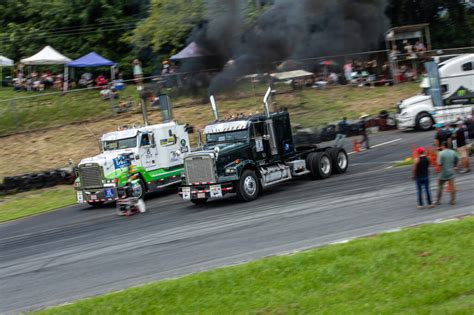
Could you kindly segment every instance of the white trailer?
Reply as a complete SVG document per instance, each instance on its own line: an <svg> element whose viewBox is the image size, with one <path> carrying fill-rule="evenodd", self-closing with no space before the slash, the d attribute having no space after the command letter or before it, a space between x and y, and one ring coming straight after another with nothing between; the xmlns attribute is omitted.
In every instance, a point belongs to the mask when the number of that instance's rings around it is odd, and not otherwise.
<svg viewBox="0 0 474 315"><path fill-rule="evenodd" d="M472 115L474 104L474 54L464 54L438 64L438 74L430 75L422 81L420 86L422 89L422 94L400 101L397 105L397 120L399 129L408 129L415 128L423 131L432 129L434 123L450 123L460 118ZM440 104L435 104L433 97L439 87L441 95Z"/></svg>

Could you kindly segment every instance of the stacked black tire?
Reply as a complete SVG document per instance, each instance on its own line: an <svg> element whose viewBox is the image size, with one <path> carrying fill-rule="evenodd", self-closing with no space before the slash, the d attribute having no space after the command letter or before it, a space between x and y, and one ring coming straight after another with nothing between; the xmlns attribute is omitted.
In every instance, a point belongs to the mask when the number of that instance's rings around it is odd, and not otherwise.
<svg viewBox="0 0 474 315"><path fill-rule="evenodd" d="M17 176L9 176L5 177L2 184L0 184L0 191L7 193L13 193L26 191L43 188L50 187L57 185L68 184L72 184L76 177L75 172L71 170L60 169L50 170L50 171L35 173L30 173Z"/></svg>

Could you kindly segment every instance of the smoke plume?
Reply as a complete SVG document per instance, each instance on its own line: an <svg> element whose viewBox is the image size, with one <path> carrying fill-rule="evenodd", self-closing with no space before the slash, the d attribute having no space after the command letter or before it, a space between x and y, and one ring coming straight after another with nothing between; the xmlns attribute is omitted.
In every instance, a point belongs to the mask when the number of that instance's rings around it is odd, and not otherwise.
<svg viewBox="0 0 474 315"><path fill-rule="evenodd" d="M271 67L274 62L320 56L358 52L368 49L377 48L381 40L381 36L388 27L388 19L385 14L387 0L277 0L263 12L251 26L247 26L244 21L244 6L245 0L209 0L207 4L208 12L207 22L198 29L192 36L195 42L216 54L224 61L232 60L225 65L223 71L212 80L209 92L214 92L228 86L238 77L258 71L256 67Z"/></svg>

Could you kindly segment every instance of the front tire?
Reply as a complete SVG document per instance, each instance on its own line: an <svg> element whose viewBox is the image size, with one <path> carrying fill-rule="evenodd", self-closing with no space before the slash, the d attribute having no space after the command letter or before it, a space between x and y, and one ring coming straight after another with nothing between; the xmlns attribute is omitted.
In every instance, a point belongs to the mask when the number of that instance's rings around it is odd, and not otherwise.
<svg viewBox="0 0 474 315"><path fill-rule="evenodd" d="M208 199L206 198L202 199L191 199L191 202L196 205L202 205L206 203Z"/></svg>
<svg viewBox="0 0 474 315"><path fill-rule="evenodd" d="M434 124L434 121L431 115L427 113L422 113L418 115L416 119L416 129L420 131L428 131L432 129Z"/></svg>
<svg viewBox="0 0 474 315"><path fill-rule="evenodd" d="M87 203L91 206L95 208L99 208L99 207L103 206L104 202L102 201L96 202L92 202L88 201Z"/></svg>
<svg viewBox="0 0 474 315"><path fill-rule="evenodd" d="M248 170L244 170L240 179L237 185L236 190L238 198L242 201L247 202L257 199L260 191L260 185L257 177L254 171Z"/></svg>
<svg viewBox="0 0 474 315"><path fill-rule="evenodd" d="M137 198L139 199L143 199L146 192L146 188L144 183L142 179L140 179L142 178L138 179L138 185L135 185L132 190L132 196Z"/></svg>

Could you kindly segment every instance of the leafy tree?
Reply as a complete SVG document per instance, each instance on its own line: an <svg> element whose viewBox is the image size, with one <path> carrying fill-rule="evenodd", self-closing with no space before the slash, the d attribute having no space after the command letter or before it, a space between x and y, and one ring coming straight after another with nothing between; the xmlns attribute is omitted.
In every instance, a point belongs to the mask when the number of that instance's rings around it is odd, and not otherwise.
<svg viewBox="0 0 474 315"><path fill-rule="evenodd" d="M387 14L391 20L393 26L397 26L424 23L430 23L433 45L436 48L441 48L470 46L474 45L472 34L474 32L472 19L474 18L471 10L465 5L464 1L458 0L391 0L387 10Z"/></svg>
<svg viewBox="0 0 474 315"><path fill-rule="evenodd" d="M138 21L146 16L148 1L134 0L130 1L122 0L51 0L47 1L23 0L4 0L0 5L0 20L3 26L0 32L1 53L17 60L35 53L45 45L50 45L71 58L75 58L94 50L112 60L129 63L133 59L132 48L124 39L126 34L134 29Z"/></svg>
<svg viewBox="0 0 474 315"><path fill-rule="evenodd" d="M139 49L151 48L154 52L159 52L165 49L171 52L175 52L177 48L181 46L191 30L197 23L203 20L204 10L203 0L152 0L149 11L149 17L140 23L129 38L130 42Z"/></svg>

